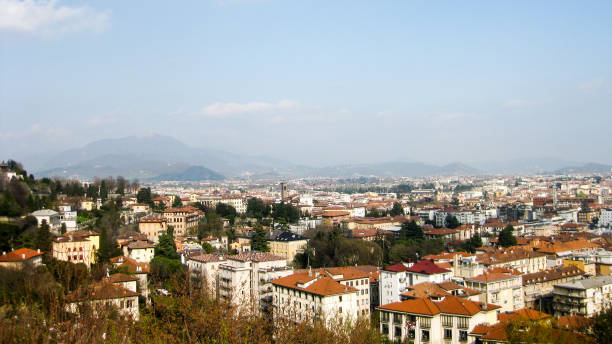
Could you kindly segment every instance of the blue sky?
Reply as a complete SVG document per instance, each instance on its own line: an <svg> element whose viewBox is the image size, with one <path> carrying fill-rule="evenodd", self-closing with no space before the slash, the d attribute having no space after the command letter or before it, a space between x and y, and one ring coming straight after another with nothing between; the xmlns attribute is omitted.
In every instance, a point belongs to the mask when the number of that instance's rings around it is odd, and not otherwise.
<svg viewBox="0 0 612 344"><path fill-rule="evenodd" d="M97 139L157 133L173 136L193 146L218 148L236 152L269 155L311 165L394 160L435 162L497 160L525 157L558 157L570 160L612 163L612 71L612 2L606 1L320 1L226 0L166 2L148 1L30 1L0 0L0 156L13 157L80 146Z"/></svg>

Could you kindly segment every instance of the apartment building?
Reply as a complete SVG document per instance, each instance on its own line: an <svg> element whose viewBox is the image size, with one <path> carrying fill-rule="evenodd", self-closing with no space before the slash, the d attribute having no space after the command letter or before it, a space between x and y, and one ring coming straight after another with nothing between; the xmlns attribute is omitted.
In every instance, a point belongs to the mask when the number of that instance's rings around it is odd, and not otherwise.
<svg viewBox="0 0 612 344"><path fill-rule="evenodd" d="M524 299L524 295L522 287L522 278L519 271L502 268L495 268L485 271L483 274L465 279L464 282L465 287L483 292L480 302L490 302L499 305L502 311L514 311L525 307Z"/></svg>
<svg viewBox="0 0 612 344"><path fill-rule="evenodd" d="M218 203L222 203L228 205L229 205L235 208L238 214L242 214L246 213L247 209L247 200L241 197L240 197L225 196L218 200Z"/></svg>
<svg viewBox="0 0 612 344"><path fill-rule="evenodd" d="M226 261L225 256L213 254L198 254L187 257L185 265L186 264L192 276L195 277L205 285L210 295L217 295L217 283L219 279L219 266Z"/></svg>
<svg viewBox="0 0 612 344"><path fill-rule="evenodd" d="M173 227L174 231L174 236L184 236L188 235L191 230L197 228L200 217L200 212L196 207L186 206L188 207L176 208L170 208L164 211L163 214L164 218L167 219L167 225Z"/></svg>
<svg viewBox="0 0 612 344"><path fill-rule="evenodd" d="M434 263L432 259L424 259L416 263L399 263L385 268L381 271L379 283L380 303L381 305L400 301L402 293L408 290L410 286L424 282L441 283L453 277L453 272L447 269L441 268Z"/></svg>
<svg viewBox="0 0 612 344"><path fill-rule="evenodd" d="M540 252L536 252L525 249L500 249L491 253L485 253L477 255L476 259L478 263L482 264L487 268L492 268L499 267L508 268L520 271L522 273L534 273L547 268L547 264L546 253Z"/></svg>
<svg viewBox="0 0 612 344"><path fill-rule="evenodd" d="M99 234L95 232L84 230L79 230L67 233L60 237L55 238L52 243L52 255L55 259L75 263L82 263L89 267L96 262L96 252L100 245L99 242Z"/></svg>
<svg viewBox="0 0 612 344"><path fill-rule="evenodd" d="M609 227L612 223L612 208L608 208L600 210L599 225L603 227Z"/></svg>
<svg viewBox="0 0 612 344"><path fill-rule="evenodd" d="M297 234L290 232L283 232L273 239L269 241L270 253L279 256L284 257L287 261L291 262L294 258L297 253L302 253L306 247L309 240Z"/></svg>
<svg viewBox="0 0 612 344"><path fill-rule="evenodd" d="M565 267L558 267L534 273L522 275L522 279L525 305L526 307L531 308L536 306L536 302L544 298L552 297L553 293L554 285L563 283L578 279L584 275L584 271L574 266L567 266Z"/></svg>
<svg viewBox="0 0 612 344"><path fill-rule="evenodd" d="M287 319L293 321L307 321L317 319L323 320L329 326L354 321L360 316L359 312L358 299L360 291L354 286L347 285L335 280L326 273L322 273L311 270L307 272L293 274L285 277L273 280L273 291L274 317Z"/></svg>
<svg viewBox="0 0 612 344"><path fill-rule="evenodd" d="M406 300L377 307L380 313L380 333L391 341L396 342L409 342L417 344L424 343L466 343L471 330L479 324L492 324L496 322L499 306L492 304L486 304L452 296L446 296L438 300L427 298Z"/></svg>
<svg viewBox="0 0 612 344"><path fill-rule="evenodd" d="M147 239L155 243L158 243L160 234L166 232L167 230L168 219L163 217L146 217L138 220L138 228L140 233L146 235Z"/></svg>
<svg viewBox="0 0 612 344"><path fill-rule="evenodd" d="M243 307L246 310L251 310L256 312L268 310L272 303L272 293L273 289L270 281L278 278L287 276L293 273L293 269L287 265L287 261L282 257L268 253L256 252L250 252L231 256L227 256L227 260L219 265L219 296L235 305Z"/></svg>
<svg viewBox="0 0 612 344"><path fill-rule="evenodd" d="M26 248L19 248L21 249L14 250L10 252L4 252L0 257L0 267L4 268L21 269L29 265L32 267L34 267L42 265L42 256L45 254L39 250L34 250Z"/></svg>
<svg viewBox="0 0 612 344"><path fill-rule="evenodd" d="M612 306L612 276L597 276L585 279L577 279L570 282L554 285L553 294L553 308L555 316L574 315L579 315L589 317L609 308Z"/></svg>

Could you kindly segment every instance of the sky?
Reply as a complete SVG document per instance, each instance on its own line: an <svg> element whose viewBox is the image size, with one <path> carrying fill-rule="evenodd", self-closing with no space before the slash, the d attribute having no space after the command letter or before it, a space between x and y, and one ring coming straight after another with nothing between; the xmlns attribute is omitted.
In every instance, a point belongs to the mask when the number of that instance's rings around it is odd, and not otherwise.
<svg viewBox="0 0 612 344"><path fill-rule="evenodd" d="M420 161L434 163L501 160L530 157L555 157L574 161L612 163L612 1L340 1L236 0L164 1L32 1L0 0L0 159L15 158L78 147L99 139L158 134L170 135L190 145L250 154L263 154L311 166L376 161Z"/></svg>

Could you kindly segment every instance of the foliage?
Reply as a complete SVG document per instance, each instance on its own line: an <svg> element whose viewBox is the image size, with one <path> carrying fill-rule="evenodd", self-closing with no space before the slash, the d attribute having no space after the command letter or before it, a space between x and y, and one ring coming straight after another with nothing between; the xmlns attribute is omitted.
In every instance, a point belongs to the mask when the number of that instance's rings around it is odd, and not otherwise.
<svg viewBox="0 0 612 344"><path fill-rule="evenodd" d="M153 202L152 198L151 189L149 188L142 188L138 191L137 196L137 202L140 203L144 203L153 206Z"/></svg>
<svg viewBox="0 0 612 344"><path fill-rule="evenodd" d="M447 228L454 229L460 226L460 224L456 217L450 214L449 213L445 219L445 225Z"/></svg>
<svg viewBox="0 0 612 344"><path fill-rule="evenodd" d="M254 251L264 252L268 252L269 250L268 235L265 229L258 223L253 230L253 234L251 240L251 249Z"/></svg>
<svg viewBox="0 0 612 344"><path fill-rule="evenodd" d="M175 196L172 205L172 207L178 208L183 206L182 200L181 200L180 196Z"/></svg>
<svg viewBox="0 0 612 344"><path fill-rule="evenodd" d="M255 198L250 198L247 202L247 216L255 218L260 220L264 217L270 216L271 212L271 208L269 205L265 205L261 199Z"/></svg>
<svg viewBox="0 0 612 344"><path fill-rule="evenodd" d="M6 252L23 247L34 248L33 238L38 230L37 221L33 216L27 216L26 218L15 221L11 223L0 223L0 250Z"/></svg>
<svg viewBox="0 0 612 344"><path fill-rule="evenodd" d="M273 205L272 210L273 217L275 221L280 222L291 223L295 223L299 221L300 215L299 210L295 207L287 203L282 202Z"/></svg>
<svg viewBox="0 0 612 344"><path fill-rule="evenodd" d="M595 338L597 343L606 344L612 344L612 309L608 309L598 314L592 318L593 322L591 328L592 333Z"/></svg>
<svg viewBox="0 0 612 344"><path fill-rule="evenodd" d="M102 263L108 263L110 260L110 258L121 255L121 251L116 242L110 235L109 237L108 231L106 227L102 227L100 234L100 246L97 251L97 263L101 264Z"/></svg>
<svg viewBox="0 0 612 344"><path fill-rule="evenodd" d="M164 257L168 259L174 259L178 260L179 256L177 252L176 246L174 240L173 231L171 226L168 226L168 231L160 235L158 243L155 247L155 257L160 256Z"/></svg>
<svg viewBox="0 0 612 344"><path fill-rule="evenodd" d="M410 221L408 222L404 222L401 227L400 232L400 240L420 240L424 239L424 233L421 227L417 225L415 221Z"/></svg>
<svg viewBox="0 0 612 344"><path fill-rule="evenodd" d="M214 249L210 243L206 242L202 242L201 246L206 253L210 253L214 252Z"/></svg>
<svg viewBox="0 0 612 344"><path fill-rule="evenodd" d="M394 202L393 207L390 212L391 217L392 216L405 215L404 209L403 208L399 202Z"/></svg>
<svg viewBox="0 0 612 344"><path fill-rule="evenodd" d="M513 246L517 244L517 241L514 235L513 236L514 229L512 225L508 225L499 233L498 240L498 245L505 247Z"/></svg>
<svg viewBox="0 0 612 344"><path fill-rule="evenodd" d="M225 218L229 220L230 224L234 224L237 213L236 209L232 206L224 203L218 203L215 208L215 212L220 216Z"/></svg>
<svg viewBox="0 0 612 344"><path fill-rule="evenodd" d="M466 240L462 243L461 248L465 251L471 253L475 253L476 249L483 246L483 243L481 238L480 235L476 234L471 238L467 240Z"/></svg>
<svg viewBox="0 0 612 344"><path fill-rule="evenodd" d="M34 244L35 248L37 248L44 252L50 253L52 246L52 236L50 232L50 228L46 221L47 220L43 220L41 224L36 233Z"/></svg>

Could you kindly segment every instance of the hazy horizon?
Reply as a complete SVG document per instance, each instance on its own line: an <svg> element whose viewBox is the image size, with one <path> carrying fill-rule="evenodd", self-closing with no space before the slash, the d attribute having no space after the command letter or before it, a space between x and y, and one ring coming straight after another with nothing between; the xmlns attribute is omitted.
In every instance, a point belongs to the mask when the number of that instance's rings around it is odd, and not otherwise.
<svg viewBox="0 0 612 344"><path fill-rule="evenodd" d="M612 136L607 128L612 127L612 2L598 1L583 3L549 1L485 2L311 2L259 0L204 1L191 3L147 2L146 7L134 2L28 1L0 0L0 160L80 147L100 139L157 134L171 136L193 147L205 147L252 155L264 155L310 166L392 161L414 161L437 164L552 157L569 161L612 164Z"/></svg>

